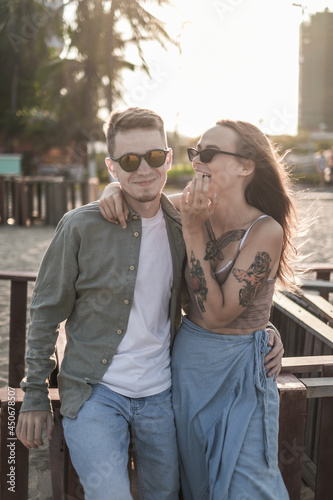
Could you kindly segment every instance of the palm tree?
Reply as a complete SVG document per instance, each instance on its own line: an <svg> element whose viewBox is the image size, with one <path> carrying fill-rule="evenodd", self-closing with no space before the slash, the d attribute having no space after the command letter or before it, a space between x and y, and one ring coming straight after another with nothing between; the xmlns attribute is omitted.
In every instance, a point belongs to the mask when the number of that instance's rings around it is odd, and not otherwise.
<svg viewBox="0 0 333 500"><path fill-rule="evenodd" d="M165 48L168 42L175 43L163 27L163 23L144 8L144 4L148 4L148 0L73 0L76 5L75 20L68 27L67 35L70 41L67 58L67 70L73 75L68 80L67 96L72 95L72 102L83 97L79 110L82 117L80 130L89 131L103 130L97 117L100 107L107 107L111 112L115 100L122 95L122 70L126 68L132 70L136 69L135 64L125 58L125 52L128 46L135 46L141 62L140 68L144 69L149 76L149 69L144 56L143 44L148 41L156 41ZM170 5L170 0L154 0L159 6ZM91 143L92 151L95 134L92 134Z"/></svg>
<svg viewBox="0 0 333 500"><path fill-rule="evenodd" d="M87 102L87 113L91 112L95 113L99 103L95 102L92 109L91 105L98 95L99 100L105 98L108 109L112 110L115 98L121 96L121 75L124 68L135 70L135 65L125 59L124 54L127 47L131 45L135 46L141 61L141 66L149 75L149 69L144 56L143 43L152 40L159 42L164 48L167 42L175 43L164 29L163 23L145 9L144 4L150 3L146 0L77 0L76 19L76 28L69 28L69 37L71 41L71 47L76 49L81 62L80 67L87 86L88 97ZM159 6L170 5L170 0L154 0Z"/></svg>

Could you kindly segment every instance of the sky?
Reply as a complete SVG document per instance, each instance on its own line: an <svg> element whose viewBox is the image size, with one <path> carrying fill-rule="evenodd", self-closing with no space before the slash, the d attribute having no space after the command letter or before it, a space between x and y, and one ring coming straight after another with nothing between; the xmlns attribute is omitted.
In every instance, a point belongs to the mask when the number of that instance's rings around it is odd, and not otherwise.
<svg viewBox="0 0 333 500"><path fill-rule="evenodd" d="M302 21L306 21L311 13L324 10L326 6L333 12L333 0L300 0L303 6L293 6L292 0L172 0L174 8L152 6L149 10L165 23L165 28L173 39L180 43L181 51L169 44L167 52L157 44L151 42L145 46L145 57L151 72L151 79L142 71L124 71L124 100L117 103L117 107L134 106L147 107L159 113L164 119L167 130L191 137L197 137L219 119L224 118L248 120L258 126L266 133L277 135L284 134L296 135L297 129L299 51L299 28ZM139 63L135 50L129 50L127 56L132 62Z"/></svg>

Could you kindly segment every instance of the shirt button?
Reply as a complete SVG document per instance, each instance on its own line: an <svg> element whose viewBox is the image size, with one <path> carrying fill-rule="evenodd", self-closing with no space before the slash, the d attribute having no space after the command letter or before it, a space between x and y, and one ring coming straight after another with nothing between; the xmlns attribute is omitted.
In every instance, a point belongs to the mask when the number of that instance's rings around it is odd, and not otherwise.
<svg viewBox="0 0 333 500"><path fill-rule="evenodd" d="M84 380L89 381L89 378L87 377L84 378L86 379Z"/></svg>
<svg viewBox="0 0 333 500"><path fill-rule="evenodd" d="M126 305L129 304L129 300L125 299L124 301L124 305L125 303Z"/></svg>
<svg viewBox="0 0 333 500"><path fill-rule="evenodd" d="M124 332L120 329L118 329L117 331L117 335L118 333L119 335L123 333Z"/></svg>
<svg viewBox="0 0 333 500"><path fill-rule="evenodd" d="M139 233L138 232L134 232L134 237L138 237L139 235Z"/></svg>
<svg viewBox="0 0 333 500"><path fill-rule="evenodd" d="M135 268L132 264L129 268L132 272Z"/></svg>
<svg viewBox="0 0 333 500"><path fill-rule="evenodd" d="M107 363L107 359L103 358L105 359L102 359L101 363L102 361L102 364L106 364Z"/></svg>
<svg viewBox="0 0 333 500"><path fill-rule="evenodd" d="M136 220L138 219L138 216L137 215L133 215L133 219Z"/></svg>

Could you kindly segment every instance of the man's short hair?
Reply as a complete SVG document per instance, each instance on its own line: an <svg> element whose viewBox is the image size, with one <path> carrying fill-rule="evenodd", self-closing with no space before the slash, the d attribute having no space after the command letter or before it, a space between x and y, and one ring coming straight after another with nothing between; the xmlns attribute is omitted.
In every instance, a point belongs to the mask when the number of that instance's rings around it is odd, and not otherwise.
<svg viewBox="0 0 333 500"><path fill-rule="evenodd" d="M165 147L167 147L167 140L163 120L158 114L151 110L137 107L132 107L123 111L119 110L112 111L105 124L104 130L106 138L109 156L114 156L115 139L116 133L140 128L154 130L158 130L165 141Z"/></svg>

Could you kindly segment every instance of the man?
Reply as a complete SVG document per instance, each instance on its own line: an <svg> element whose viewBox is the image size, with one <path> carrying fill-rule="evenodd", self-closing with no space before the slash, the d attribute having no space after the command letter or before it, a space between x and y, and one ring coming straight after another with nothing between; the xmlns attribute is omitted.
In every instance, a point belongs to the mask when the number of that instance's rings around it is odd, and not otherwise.
<svg viewBox="0 0 333 500"><path fill-rule="evenodd" d="M106 162L112 175L118 179L129 207L126 229L108 222L102 216L96 202L69 212L60 222L41 266L32 301L27 353L28 373L21 385L26 392L17 427L18 438L29 448L42 444L41 432L45 422L49 439L52 431L52 416L48 397L47 378L54 366L53 357L57 324L66 319L67 346L59 377L59 386L65 436L73 463L84 487L86 500L131 499L127 469L129 439L131 435L138 479L139 497L148 500L178 499L179 480L177 447L171 399L170 347L180 322L180 295L185 257L185 251L179 215L172 204L162 192L172 161L172 151L168 148L162 119L152 111L136 108L110 114L106 131L109 155Z"/></svg>
<svg viewBox="0 0 333 500"><path fill-rule="evenodd" d="M84 486L86 500L131 499L127 468L130 433L133 441L140 499L177 499L179 487L177 446L171 401L170 344L180 323L180 294L185 254L179 215L162 191L172 162L172 151L168 148L162 119L152 111L139 109L111 113L106 132L110 158L106 160L112 175L119 180L131 211L126 230L105 220L100 213L97 202L76 209L66 214L58 225L55 236L42 262L32 300L27 354L28 374L20 386L26 391L17 429L18 438L29 448L42 444L41 431L45 422L49 439L53 428L47 389L47 379L54 366L53 357L57 325L67 318L67 346L59 377L59 386L64 430L72 461Z"/></svg>

